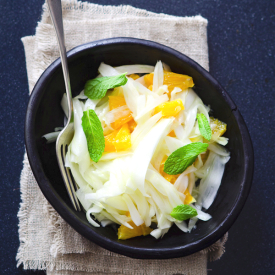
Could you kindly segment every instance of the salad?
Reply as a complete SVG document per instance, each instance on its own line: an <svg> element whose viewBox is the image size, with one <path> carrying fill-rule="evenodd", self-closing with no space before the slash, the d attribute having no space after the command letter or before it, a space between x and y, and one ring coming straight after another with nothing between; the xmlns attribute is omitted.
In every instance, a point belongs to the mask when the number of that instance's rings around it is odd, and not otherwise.
<svg viewBox="0 0 275 275"><path fill-rule="evenodd" d="M189 76L171 72L168 65L158 61L156 66L138 65L130 65L114 67L101 63L98 77L87 82L83 91L73 99L75 133L66 153L66 166L70 168L78 188L76 194L86 213L87 220L94 227L106 226L114 223L118 225L118 239L124 240L138 236L144 236L149 234L157 239L164 236L174 223L182 232L189 232L195 227L198 220L206 221L212 218L206 211L213 203L223 176L225 165L230 158L229 153L223 146L229 142L224 136L227 125L216 118L209 116L210 107L204 105L202 101L192 89L194 80ZM66 94L64 94L61 104L65 114L68 112ZM45 135L48 140L53 141L58 132Z"/></svg>

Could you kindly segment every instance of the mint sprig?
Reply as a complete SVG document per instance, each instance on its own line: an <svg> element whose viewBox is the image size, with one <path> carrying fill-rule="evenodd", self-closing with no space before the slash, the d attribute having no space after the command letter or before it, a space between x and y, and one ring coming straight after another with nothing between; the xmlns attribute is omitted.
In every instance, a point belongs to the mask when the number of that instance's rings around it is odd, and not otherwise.
<svg viewBox="0 0 275 275"><path fill-rule="evenodd" d="M197 210L192 207L188 205L181 204L181 205L176 206L172 211L170 215L174 218L181 221L189 219L198 215Z"/></svg>
<svg viewBox="0 0 275 275"><path fill-rule="evenodd" d="M90 157L93 161L98 162L101 157L103 152L105 148L105 141L103 133L103 129L101 123L94 110L91 109L83 112L82 121L82 127L86 137L88 148L89 153Z"/></svg>
<svg viewBox="0 0 275 275"><path fill-rule="evenodd" d="M84 88L84 94L89 98L93 100L95 99L99 99L103 98L106 94L107 90L110 89L117 87L122 86L126 84L128 80L126 77L126 73L117 76L107 77L100 77L90 80L87 81Z"/></svg>
<svg viewBox="0 0 275 275"><path fill-rule="evenodd" d="M196 142L184 146L174 151L167 159L164 165L164 172L168 174L173 175L179 174L185 171L189 166L193 164L199 154L206 151L208 144L206 143Z"/></svg>
<svg viewBox="0 0 275 275"><path fill-rule="evenodd" d="M210 141L210 140L212 136L212 132L208 121L206 117L203 113L199 113L201 114L197 114L197 117L199 129L203 137L209 141Z"/></svg>

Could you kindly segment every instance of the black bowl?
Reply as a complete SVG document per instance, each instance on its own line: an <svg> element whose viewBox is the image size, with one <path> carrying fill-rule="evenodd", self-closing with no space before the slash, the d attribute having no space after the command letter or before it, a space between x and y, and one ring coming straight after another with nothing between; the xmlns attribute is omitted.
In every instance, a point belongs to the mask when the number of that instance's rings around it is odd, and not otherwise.
<svg viewBox="0 0 275 275"><path fill-rule="evenodd" d="M58 59L47 68L36 84L31 95L27 110L25 128L25 139L28 156L32 170L41 190L49 202L61 216L68 223L78 232L91 241L111 251L135 258L171 258L185 256L201 250L214 243L226 233L235 221L246 201L251 185L253 173L253 150L251 140L245 123L235 104L217 81L205 70L195 62L186 56L168 47L149 41L130 38L113 38L88 43L77 47L68 52L68 59L73 97L77 95L83 88L86 81L95 77L99 66L102 61L113 66L132 64L140 64L155 65L158 60L168 63L173 72L186 74L192 76L195 84L194 89L206 105L210 105L214 112L214 116L227 123L228 127L225 136L229 138L228 149L231 153L231 158L226 167L221 186L214 202L207 212L212 215L212 219L206 222L197 222L197 228L189 234L185 234L174 226L169 231L162 239L157 240L150 236L140 237L122 241L117 239L117 234L112 227L94 228L87 221L84 212L77 212L73 209L69 199L58 167L55 150L55 144L46 144L43 135L53 131L55 127L63 126L63 113L60 106L60 102L65 89L60 59Z"/></svg>

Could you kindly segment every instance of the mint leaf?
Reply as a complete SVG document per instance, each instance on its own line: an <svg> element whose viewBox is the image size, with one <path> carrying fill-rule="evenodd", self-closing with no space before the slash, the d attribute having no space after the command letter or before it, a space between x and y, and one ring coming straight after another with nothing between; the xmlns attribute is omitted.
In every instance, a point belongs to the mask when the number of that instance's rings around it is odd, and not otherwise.
<svg viewBox="0 0 275 275"><path fill-rule="evenodd" d="M197 114L197 118L200 132L201 132L202 136L206 139L210 141L212 134L212 132L208 121L206 117L203 113L199 113L201 114Z"/></svg>
<svg viewBox="0 0 275 275"><path fill-rule="evenodd" d="M98 162L105 148L105 141L103 133L103 129L101 125L101 123L94 110L91 109L83 112L82 121L82 127L86 137L90 157L93 161Z"/></svg>
<svg viewBox="0 0 275 275"><path fill-rule="evenodd" d="M173 152L167 159L164 165L164 172L168 174L173 175L179 174L185 171L196 159L199 154L206 151L208 145L207 143L195 142L182 147Z"/></svg>
<svg viewBox="0 0 275 275"><path fill-rule="evenodd" d="M181 221L186 220L193 217L198 215L197 210L192 207L188 205L180 204L182 205L179 205L173 209L170 215L174 218Z"/></svg>
<svg viewBox="0 0 275 275"><path fill-rule="evenodd" d="M126 84L128 80L126 77L126 73L117 76L107 77L101 77L90 80L86 82L84 89L84 93L88 98L93 99L99 99L103 98L106 94L107 90L110 89L121 86Z"/></svg>

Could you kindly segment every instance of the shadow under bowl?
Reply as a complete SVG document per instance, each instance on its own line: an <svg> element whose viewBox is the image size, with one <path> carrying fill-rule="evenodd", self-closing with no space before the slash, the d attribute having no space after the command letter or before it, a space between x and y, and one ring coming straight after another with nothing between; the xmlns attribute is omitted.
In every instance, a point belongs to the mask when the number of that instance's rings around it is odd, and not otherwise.
<svg viewBox="0 0 275 275"><path fill-rule="evenodd" d="M226 166L222 182L215 200L207 212L213 217L210 221L197 223L197 228L187 235L174 226L169 231L162 239L155 240L152 236L138 237L127 240L118 240L116 231L111 226L96 228L90 225L87 221L84 212L76 212L72 207L65 188L56 159L55 144L47 144L42 137L45 133L53 132L55 127L63 127L64 115L60 105L65 88L60 59L58 59L49 66L41 76L35 86L30 97L26 115L25 130L25 140L28 157L33 172L39 186L45 197L66 222L82 235L93 242L111 251L131 257L143 259L171 258L189 255L207 247L215 242L227 232L238 216L247 198L251 185L253 173L253 150L251 140L245 123L236 106L222 87L210 74L194 61L182 54L170 48L154 42L131 38L110 38L81 45L68 52L68 62L73 96L79 94L84 87L86 81L97 76L97 71L101 62L115 66L131 64L140 64L155 65L158 60L167 63L173 72L190 75L193 79L195 84L194 89L206 105L210 105L214 116L228 124L225 136L229 138L227 148L232 155Z"/></svg>

